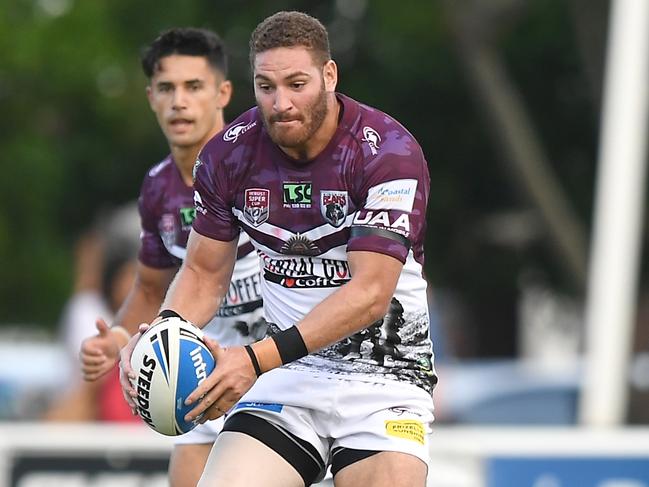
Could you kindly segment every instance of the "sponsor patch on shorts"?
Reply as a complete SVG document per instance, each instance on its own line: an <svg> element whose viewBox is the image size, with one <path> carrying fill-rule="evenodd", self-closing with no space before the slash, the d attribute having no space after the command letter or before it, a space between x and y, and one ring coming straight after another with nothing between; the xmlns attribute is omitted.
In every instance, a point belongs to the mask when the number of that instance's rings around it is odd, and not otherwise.
<svg viewBox="0 0 649 487"><path fill-rule="evenodd" d="M241 402L237 404L236 409L246 408L257 409L265 410L274 412L279 413L284 409L282 404L271 403L251 402Z"/></svg>
<svg viewBox="0 0 649 487"><path fill-rule="evenodd" d="M386 420L385 423L387 435L414 441L424 446L425 438L425 430L422 422L415 420Z"/></svg>

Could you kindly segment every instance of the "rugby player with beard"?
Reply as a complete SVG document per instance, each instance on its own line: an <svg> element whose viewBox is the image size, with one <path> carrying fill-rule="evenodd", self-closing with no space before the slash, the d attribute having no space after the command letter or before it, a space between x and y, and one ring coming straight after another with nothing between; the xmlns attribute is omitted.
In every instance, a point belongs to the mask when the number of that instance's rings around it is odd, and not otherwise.
<svg viewBox="0 0 649 487"><path fill-rule="evenodd" d="M263 20L251 35L250 53L256 105L231 124L240 127L237 138L218 133L201 151L195 181L197 212L188 244L187 258L167 293L161 315L174 313L200 325L207 323L227 290L229 275L234 264L239 230L248 234L260 257L264 311L271 336L251 345L223 348L216 342L207 340L218 366L186 400L195 406L185 419L203 421L228 415L225 425L213 447L199 485L238 487L303 487L320 479L329 465L337 487L424 487L428 462L428 437L433 419L432 393L436 378L429 335L426 284L422 276L426 207L429 190L427 163L415 138L391 116L336 92L338 69L330 54L327 30L317 19L299 12L279 12ZM380 357L348 358L349 337L383 319L390 322L390 341L400 347L382 347ZM134 408L136 394L128 379L135 376L129 365L130 353L138 339L136 335L122 352L122 386ZM399 310L399 319L390 321L389 310Z"/></svg>

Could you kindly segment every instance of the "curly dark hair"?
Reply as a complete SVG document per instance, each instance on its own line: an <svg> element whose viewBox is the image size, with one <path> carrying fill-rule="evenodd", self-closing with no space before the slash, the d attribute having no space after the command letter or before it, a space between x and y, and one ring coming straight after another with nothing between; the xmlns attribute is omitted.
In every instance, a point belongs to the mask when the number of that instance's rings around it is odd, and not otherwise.
<svg viewBox="0 0 649 487"><path fill-rule="evenodd" d="M327 30L319 20L305 13L296 11L280 11L265 19L256 27L251 36L249 44L250 50L250 64L254 68L255 56L260 53L277 47L304 47L311 51L313 59L316 64L323 65L331 59L331 55Z"/></svg>
<svg viewBox="0 0 649 487"><path fill-rule="evenodd" d="M205 57L211 67L218 71L227 78L228 63L224 43L215 32L205 29L187 27L185 28L173 28L163 32L149 45L142 50L141 63L145 75L150 79L158 68L160 59L174 54Z"/></svg>

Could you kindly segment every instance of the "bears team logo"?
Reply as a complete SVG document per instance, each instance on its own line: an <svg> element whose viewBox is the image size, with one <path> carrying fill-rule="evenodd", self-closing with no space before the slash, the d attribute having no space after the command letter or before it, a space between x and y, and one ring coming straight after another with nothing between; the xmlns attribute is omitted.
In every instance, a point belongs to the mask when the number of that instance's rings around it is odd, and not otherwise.
<svg viewBox="0 0 649 487"><path fill-rule="evenodd" d="M251 224L256 227L268 220L269 212L270 190L257 188L245 189L245 200L243 212L245 219Z"/></svg>
<svg viewBox="0 0 649 487"><path fill-rule="evenodd" d="M340 227L344 222L348 212L348 196L347 191L339 191L323 190L321 193L321 213L324 219L334 227Z"/></svg>

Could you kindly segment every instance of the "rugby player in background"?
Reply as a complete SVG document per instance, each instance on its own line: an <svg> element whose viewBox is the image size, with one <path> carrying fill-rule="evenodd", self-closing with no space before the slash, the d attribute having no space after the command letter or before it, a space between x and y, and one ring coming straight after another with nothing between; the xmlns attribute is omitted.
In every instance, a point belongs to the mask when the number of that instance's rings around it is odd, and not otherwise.
<svg viewBox="0 0 649 487"><path fill-rule="evenodd" d="M224 109L230 101L232 87L227 78L227 58L223 43L217 34L208 30L191 28L174 28L163 33L146 48L142 56L142 67L149 81L146 91L150 106L170 147L170 155L149 170L144 179L139 198L139 209L141 220L141 242L135 280L130 292L111 326L99 317L96 323L98 334L83 341L80 353L84 378L93 382L111 370L118 361L120 351L141 323L149 323L157 314L168 287L185 256L187 239L194 219L193 169L199 152L205 143L224 127ZM264 336L266 328L263 318L258 260L247 235L242 233L238 243L236 263L227 294L214 318L204 330L208 335L225 345L249 343ZM220 419L199 426L187 434L177 437L170 461L170 482L173 487L194 487L197 483L210 450L224 420Z"/></svg>

